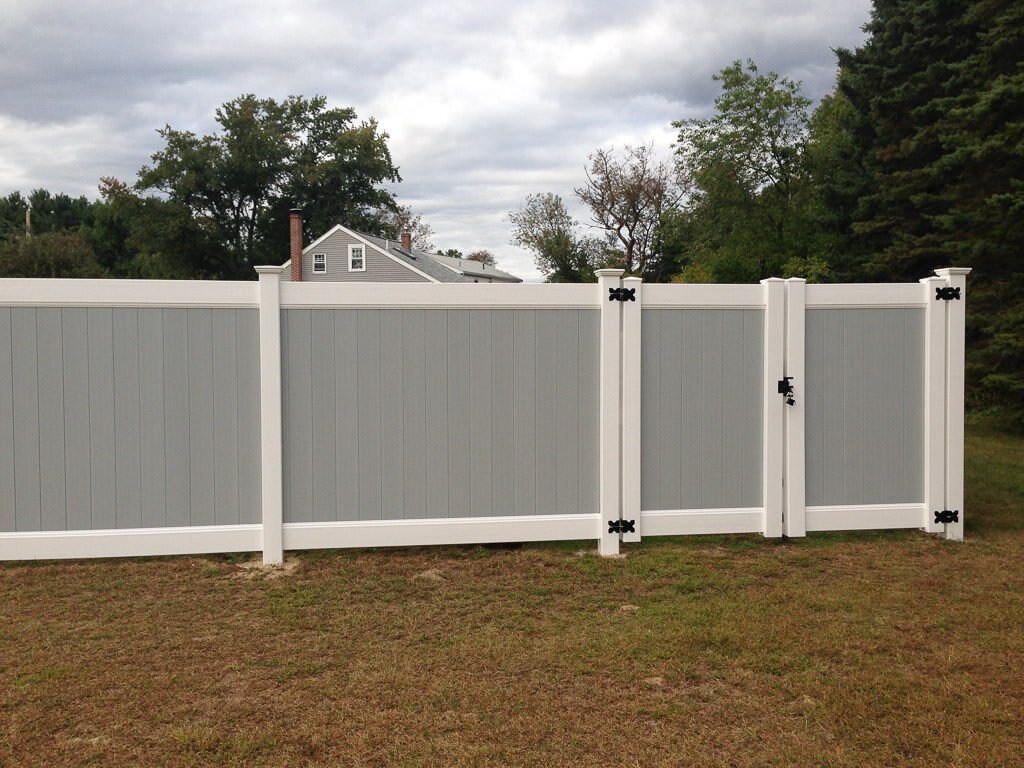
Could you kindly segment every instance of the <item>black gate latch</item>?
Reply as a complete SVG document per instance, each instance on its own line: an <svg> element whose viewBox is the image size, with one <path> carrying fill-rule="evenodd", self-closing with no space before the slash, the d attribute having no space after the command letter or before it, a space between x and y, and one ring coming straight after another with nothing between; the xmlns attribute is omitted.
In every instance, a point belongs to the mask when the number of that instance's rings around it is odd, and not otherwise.
<svg viewBox="0 0 1024 768"><path fill-rule="evenodd" d="M944 523L946 524L959 522L959 514L958 510L942 510L940 511L934 511L935 519L935 524Z"/></svg>
<svg viewBox="0 0 1024 768"><path fill-rule="evenodd" d="M635 288L609 288L609 301L618 301L622 302L629 301L635 301Z"/></svg>
<svg viewBox="0 0 1024 768"><path fill-rule="evenodd" d="M609 520L609 533L620 533L635 532L635 520Z"/></svg>
<svg viewBox="0 0 1024 768"><path fill-rule="evenodd" d="M946 287L936 287L936 300L943 300L947 301L952 300L960 300L961 297L960 292L960 287L954 287L948 286Z"/></svg>
<svg viewBox="0 0 1024 768"><path fill-rule="evenodd" d="M792 376L787 376L778 381L778 393L784 395L785 403L791 406L795 405L794 390L792 382Z"/></svg>

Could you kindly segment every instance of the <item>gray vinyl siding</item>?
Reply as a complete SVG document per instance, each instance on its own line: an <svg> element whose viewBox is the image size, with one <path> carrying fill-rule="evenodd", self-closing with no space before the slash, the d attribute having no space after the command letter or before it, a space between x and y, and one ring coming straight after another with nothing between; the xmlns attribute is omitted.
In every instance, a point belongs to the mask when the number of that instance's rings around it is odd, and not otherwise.
<svg viewBox="0 0 1024 768"><path fill-rule="evenodd" d="M258 322L256 310L225 309L69 308L0 308L0 391L12 394L0 400L0 531L47 531L117 529L258 522L260 518Z"/></svg>
<svg viewBox="0 0 1024 768"><path fill-rule="evenodd" d="M642 314L641 475L641 507L645 510L673 510L756 507L762 505L762 433L763 312L759 310L679 309L644 310Z"/></svg>
<svg viewBox="0 0 1024 768"><path fill-rule="evenodd" d="M291 522L593 513L598 509L598 400L599 314L598 310L328 310L283 310L284 460L285 520Z"/></svg>
<svg viewBox="0 0 1024 768"><path fill-rule="evenodd" d="M806 318L806 501L809 506L923 502L924 495L924 309L809 309Z"/></svg>
<svg viewBox="0 0 1024 768"><path fill-rule="evenodd" d="M339 231L328 237L322 243L304 253L302 269L304 281L407 282L431 282L427 278L399 262L381 253L374 248L343 232ZM366 267L365 271L349 271L349 244L363 245L364 249ZM326 273L313 273L314 253L323 253L326 257ZM290 279L290 271L286 272L285 278Z"/></svg>

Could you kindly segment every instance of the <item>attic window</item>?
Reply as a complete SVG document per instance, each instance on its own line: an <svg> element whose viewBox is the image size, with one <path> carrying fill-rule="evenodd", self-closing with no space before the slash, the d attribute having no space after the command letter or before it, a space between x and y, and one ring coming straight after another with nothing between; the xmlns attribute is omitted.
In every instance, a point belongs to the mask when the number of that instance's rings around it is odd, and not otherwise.
<svg viewBox="0 0 1024 768"><path fill-rule="evenodd" d="M361 245L349 245L349 271L365 271L365 266L364 247Z"/></svg>
<svg viewBox="0 0 1024 768"><path fill-rule="evenodd" d="M313 254L313 273L317 273L322 274L326 273L326 255L321 253Z"/></svg>

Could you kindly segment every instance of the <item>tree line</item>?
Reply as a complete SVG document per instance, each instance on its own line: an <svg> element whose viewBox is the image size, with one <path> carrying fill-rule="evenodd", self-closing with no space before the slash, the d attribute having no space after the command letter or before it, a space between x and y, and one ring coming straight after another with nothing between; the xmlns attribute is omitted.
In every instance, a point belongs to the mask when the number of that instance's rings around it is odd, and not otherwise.
<svg viewBox="0 0 1024 768"><path fill-rule="evenodd" d="M759 70L754 61L735 61L713 77L722 86L710 119L679 119L671 162L658 161L653 145L597 151L590 156L583 184L573 192L591 215L589 230L573 219L559 194L531 194L520 209L509 213L513 243L532 250L539 269L552 281L592 280L595 267L615 266L651 281L750 282L773 276L803 276L813 281L914 281L943 266L971 266L967 322L968 403L973 409L995 411L1005 423L1024 430L1024 225L1024 74L1018 55L1024 48L1024 5L1010 1L875 0L862 47L837 50L837 88L813 109L795 81Z"/></svg>

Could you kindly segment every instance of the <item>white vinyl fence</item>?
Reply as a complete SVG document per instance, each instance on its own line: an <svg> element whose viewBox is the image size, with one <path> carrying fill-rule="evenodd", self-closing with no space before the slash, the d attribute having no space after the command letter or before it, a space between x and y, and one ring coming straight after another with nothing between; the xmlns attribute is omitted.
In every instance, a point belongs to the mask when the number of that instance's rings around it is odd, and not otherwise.
<svg viewBox="0 0 1024 768"><path fill-rule="evenodd" d="M758 285L647 285L616 270L601 270L598 285L511 285L291 283L280 281L280 267L259 267L259 283L0 279L0 560L262 551L265 563L280 563L285 549L595 539L603 555L645 535L757 532L769 537L839 529L920 528L958 539L963 536L963 344L966 269L945 269L917 284L807 285L802 279L767 280Z"/></svg>

